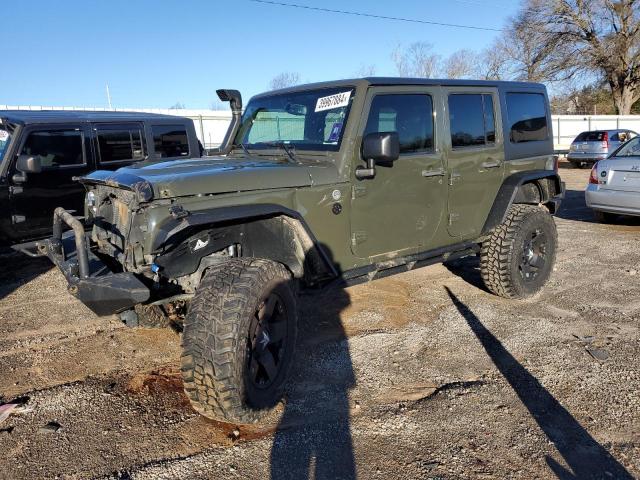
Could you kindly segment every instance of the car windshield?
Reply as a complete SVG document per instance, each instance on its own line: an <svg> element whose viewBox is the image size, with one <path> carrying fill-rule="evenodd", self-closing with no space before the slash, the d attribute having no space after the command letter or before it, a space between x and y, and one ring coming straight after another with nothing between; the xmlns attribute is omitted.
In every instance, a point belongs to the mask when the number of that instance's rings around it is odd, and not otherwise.
<svg viewBox="0 0 640 480"><path fill-rule="evenodd" d="M9 143L11 136L8 130L0 126L0 163L4 157L5 152L8 148Z"/></svg>
<svg viewBox="0 0 640 480"><path fill-rule="evenodd" d="M353 100L353 87L341 87L292 92L259 97L250 101L243 115L241 124L234 143L245 148L271 148L275 146L295 147L296 150L338 151L351 104Z"/></svg>
<svg viewBox="0 0 640 480"><path fill-rule="evenodd" d="M611 157L623 157L636 156L640 156L640 137L635 137L626 143L617 151Z"/></svg>

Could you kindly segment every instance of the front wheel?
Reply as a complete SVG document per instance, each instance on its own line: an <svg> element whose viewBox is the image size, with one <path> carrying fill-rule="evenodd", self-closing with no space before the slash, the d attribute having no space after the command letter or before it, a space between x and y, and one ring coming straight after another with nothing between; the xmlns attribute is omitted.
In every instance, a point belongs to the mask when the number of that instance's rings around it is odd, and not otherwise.
<svg viewBox="0 0 640 480"><path fill-rule="evenodd" d="M277 404L281 397L293 355L297 328L297 311L291 275L283 265L268 260L247 258L236 258L206 270L184 321L182 364L181 368L185 390L194 408L206 417L238 423L253 423Z"/></svg>
<svg viewBox="0 0 640 480"><path fill-rule="evenodd" d="M507 298L526 298L538 292L550 277L555 261L557 242L557 233L555 223L549 212L543 207L533 205L515 204L510 209L504 222L494 228L488 239L483 242L481 250L481 273L485 285L492 293Z"/></svg>

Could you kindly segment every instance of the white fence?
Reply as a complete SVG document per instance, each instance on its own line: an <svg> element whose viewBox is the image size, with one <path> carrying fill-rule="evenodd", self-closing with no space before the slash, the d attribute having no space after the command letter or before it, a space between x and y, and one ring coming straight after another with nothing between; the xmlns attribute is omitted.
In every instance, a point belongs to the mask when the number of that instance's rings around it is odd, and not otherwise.
<svg viewBox="0 0 640 480"><path fill-rule="evenodd" d="M576 136L583 131L613 129L628 129L640 133L640 115L620 116L616 115L552 115L554 142L554 146L556 150L568 150L571 143Z"/></svg>
<svg viewBox="0 0 640 480"><path fill-rule="evenodd" d="M115 109L75 107L15 106L0 105L0 110L53 110L129 111L176 115L193 119L198 137L206 148L212 148L217 146L221 143L231 118L231 111L226 111L186 109L142 109L138 108L124 109ZM640 133L640 115L621 116L613 115L552 115L552 128L554 140L554 146L556 150L568 150L570 144L575 137L583 131L604 129L629 129Z"/></svg>

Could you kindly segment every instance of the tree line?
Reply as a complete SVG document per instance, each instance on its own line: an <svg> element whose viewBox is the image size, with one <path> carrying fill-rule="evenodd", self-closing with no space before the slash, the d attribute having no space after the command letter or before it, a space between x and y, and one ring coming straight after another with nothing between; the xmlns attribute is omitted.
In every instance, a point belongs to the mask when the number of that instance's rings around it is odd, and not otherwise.
<svg viewBox="0 0 640 480"><path fill-rule="evenodd" d="M552 107L555 113L602 114L624 114L640 113L640 0L524 0L518 12L507 22L507 26L488 48L481 51L462 49L446 57L437 54L430 43L421 41L398 46L391 54L397 75L403 77L445 78L530 81L546 83L553 87ZM275 89L297 84L300 80L299 73L285 72L274 78L268 87ZM353 76L375 76L375 65L362 65Z"/></svg>

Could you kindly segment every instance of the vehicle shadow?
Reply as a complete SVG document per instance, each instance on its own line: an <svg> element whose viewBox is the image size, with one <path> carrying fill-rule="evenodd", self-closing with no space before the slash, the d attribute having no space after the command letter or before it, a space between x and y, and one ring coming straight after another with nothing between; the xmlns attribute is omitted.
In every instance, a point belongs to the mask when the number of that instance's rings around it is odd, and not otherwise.
<svg viewBox="0 0 640 480"><path fill-rule="evenodd" d="M30 281L54 267L49 259L45 257L33 258L21 253L10 250L0 252L0 300Z"/></svg>
<svg viewBox="0 0 640 480"><path fill-rule="evenodd" d="M350 427L350 413L349 390L356 384L346 334L339 315L350 303L349 294L342 287L333 287L310 294L301 295L299 301L299 321L298 344L290 381L287 390L287 399L284 412L273 439L270 462L271 478L275 480L286 479L356 479L356 471Z"/></svg>
<svg viewBox="0 0 640 480"><path fill-rule="evenodd" d="M553 443L567 465L568 469L549 456L546 457L547 464L559 479L600 479L604 478L627 479L633 478L623 466L581 426L579 422L554 398L534 376L515 359L494 335L483 325L479 319L449 288L445 288L451 300L478 339L497 368L507 381L548 439Z"/></svg>

